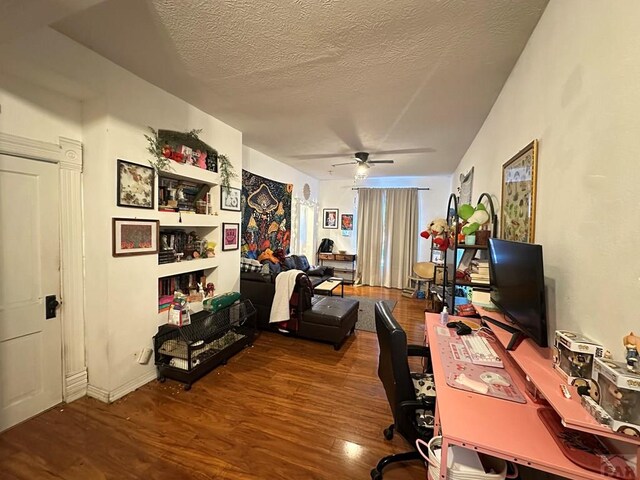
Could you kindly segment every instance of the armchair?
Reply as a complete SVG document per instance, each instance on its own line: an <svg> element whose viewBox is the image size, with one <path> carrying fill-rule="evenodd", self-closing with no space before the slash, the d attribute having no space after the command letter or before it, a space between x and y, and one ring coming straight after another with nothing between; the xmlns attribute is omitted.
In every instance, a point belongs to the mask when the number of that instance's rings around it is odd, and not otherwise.
<svg viewBox="0 0 640 480"><path fill-rule="evenodd" d="M418 438L427 441L433 436L433 419L436 399L428 346L407 345L406 334L384 302L377 302L375 306L375 318L377 335L379 346L379 356L378 375L384 387L394 421L384 432L384 437L389 441L396 431L414 447L412 451L392 455L382 458L371 472L371 480L379 480L383 479L382 470L391 463L410 460L423 460L414 444ZM409 369L408 356L422 356L425 360L425 373L421 374L411 373Z"/></svg>

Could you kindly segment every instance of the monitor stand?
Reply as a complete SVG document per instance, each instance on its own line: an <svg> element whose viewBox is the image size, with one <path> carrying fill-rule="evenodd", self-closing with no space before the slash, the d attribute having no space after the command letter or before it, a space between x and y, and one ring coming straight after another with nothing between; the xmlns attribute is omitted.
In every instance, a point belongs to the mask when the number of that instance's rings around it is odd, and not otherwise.
<svg viewBox="0 0 640 480"><path fill-rule="evenodd" d="M487 316L482 315L481 318L483 321L488 322L499 327L508 332L512 334L511 338L507 346L506 345L506 350L511 351L516 349L519 344L525 337L524 333L516 328L497 320Z"/></svg>

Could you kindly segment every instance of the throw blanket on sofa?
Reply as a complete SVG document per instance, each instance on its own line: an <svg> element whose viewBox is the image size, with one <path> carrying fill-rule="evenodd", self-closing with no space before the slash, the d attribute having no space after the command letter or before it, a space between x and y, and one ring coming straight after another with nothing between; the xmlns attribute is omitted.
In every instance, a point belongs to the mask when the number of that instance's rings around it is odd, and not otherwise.
<svg viewBox="0 0 640 480"><path fill-rule="evenodd" d="M290 313L289 302L295 286L297 275L305 273L300 270L294 270L296 269L282 272L275 278L275 292L270 314L269 323L273 323L285 321L290 319Z"/></svg>

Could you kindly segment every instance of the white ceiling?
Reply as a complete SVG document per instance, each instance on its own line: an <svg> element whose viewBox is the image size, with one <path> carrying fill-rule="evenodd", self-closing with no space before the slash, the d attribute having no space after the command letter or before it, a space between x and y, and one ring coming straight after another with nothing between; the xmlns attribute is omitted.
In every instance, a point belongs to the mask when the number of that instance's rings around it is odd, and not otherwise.
<svg viewBox="0 0 640 480"><path fill-rule="evenodd" d="M305 1L299 0L200 0L184 1L150 0L107 0L56 22L54 28L152 83L172 93L242 131L245 144L320 179L353 177L354 166L330 166L347 160L357 149L372 152L371 159L396 159L394 165L376 165L369 170L371 177L451 174L481 126L544 9L548 0L341 0Z"/></svg>

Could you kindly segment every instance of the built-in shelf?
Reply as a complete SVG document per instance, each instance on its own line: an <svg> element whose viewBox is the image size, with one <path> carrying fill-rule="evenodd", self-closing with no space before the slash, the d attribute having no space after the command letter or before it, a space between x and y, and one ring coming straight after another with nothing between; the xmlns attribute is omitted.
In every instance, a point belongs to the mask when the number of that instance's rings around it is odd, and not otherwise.
<svg viewBox="0 0 640 480"><path fill-rule="evenodd" d="M215 215L210 215L190 213L166 212L158 212L161 227L202 227L215 228L219 226L220 224L219 216Z"/></svg>
<svg viewBox="0 0 640 480"><path fill-rule="evenodd" d="M220 184L220 178L219 173L210 171L191 165L184 164L172 161L170 164L171 170L166 171L164 170L160 172L160 176L193 182L199 182L211 185L216 185Z"/></svg>
<svg viewBox="0 0 640 480"><path fill-rule="evenodd" d="M190 261L184 260L183 261L158 265L158 277L163 277L182 274L185 273L200 270L204 270L213 269L218 267L218 259L215 257L211 258L203 258L191 260Z"/></svg>

